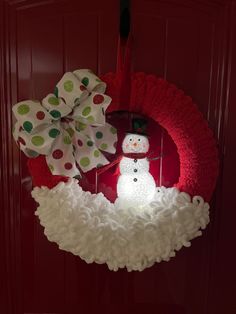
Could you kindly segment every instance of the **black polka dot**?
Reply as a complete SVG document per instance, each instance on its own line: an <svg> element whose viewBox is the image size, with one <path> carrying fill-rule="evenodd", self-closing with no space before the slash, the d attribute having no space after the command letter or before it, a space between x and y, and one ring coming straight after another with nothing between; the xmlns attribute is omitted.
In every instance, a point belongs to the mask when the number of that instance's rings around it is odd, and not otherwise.
<svg viewBox="0 0 236 314"><path fill-rule="evenodd" d="M134 178L133 181L136 182L137 182L137 178Z"/></svg>
<svg viewBox="0 0 236 314"><path fill-rule="evenodd" d="M137 159L134 159L134 162L137 163Z"/></svg>
<svg viewBox="0 0 236 314"><path fill-rule="evenodd" d="M135 169L134 168L134 172L137 172L139 170Z"/></svg>

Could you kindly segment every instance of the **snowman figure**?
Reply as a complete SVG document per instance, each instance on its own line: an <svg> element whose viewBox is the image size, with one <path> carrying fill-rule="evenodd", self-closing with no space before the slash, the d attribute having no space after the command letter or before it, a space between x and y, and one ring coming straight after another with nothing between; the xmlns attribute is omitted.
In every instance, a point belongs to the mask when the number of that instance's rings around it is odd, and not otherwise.
<svg viewBox="0 0 236 314"><path fill-rule="evenodd" d="M119 164L120 174L117 186L117 191L118 197L116 201L116 205L123 208L134 207L141 207L146 205L153 200L156 188L154 179L149 172L149 162L147 155L149 148L149 143L148 138L144 132L146 124L146 121L142 119L133 119L133 131L128 133L125 137L122 144L123 156Z"/></svg>

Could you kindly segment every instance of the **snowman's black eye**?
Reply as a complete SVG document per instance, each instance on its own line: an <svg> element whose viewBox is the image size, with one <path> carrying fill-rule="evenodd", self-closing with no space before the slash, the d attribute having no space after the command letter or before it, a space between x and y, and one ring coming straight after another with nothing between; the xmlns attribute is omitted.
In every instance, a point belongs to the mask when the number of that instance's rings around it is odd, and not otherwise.
<svg viewBox="0 0 236 314"><path fill-rule="evenodd" d="M132 139L132 138L130 138L129 140L131 143Z"/></svg>
<svg viewBox="0 0 236 314"><path fill-rule="evenodd" d="M138 140L139 141L141 141L140 137Z"/></svg>

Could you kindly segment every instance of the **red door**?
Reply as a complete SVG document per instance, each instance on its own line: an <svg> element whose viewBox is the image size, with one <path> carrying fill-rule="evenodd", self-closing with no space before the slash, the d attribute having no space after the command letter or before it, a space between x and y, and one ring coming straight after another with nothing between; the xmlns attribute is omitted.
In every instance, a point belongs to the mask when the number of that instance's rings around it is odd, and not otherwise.
<svg viewBox="0 0 236 314"><path fill-rule="evenodd" d="M88 265L77 257L59 250L56 244L49 242L43 234L43 230L34 214L36 205L31 196L31 180L26 167L26 159L18 150L11 136L12 123L11 106L18 101L31 98L40 99L51 91L64 72L78 68L90 68L99 74L115 71L117 43L119 28L119 1L102 0L98 1L50 0L5 0L0 3L0 57L1 75L0 88L1 122L0 128L1 136L1 209L0 224L1 256L0 260L1 274L0 283L1 293L0 314L48 314L95 313L100 311L104 313L223 314L236 314L235 264L236 260L233 250L235 212L234 187L236 148L234 129L236 114L235 105L236 97L234 85L236 81L235 53L236 49L236 16L235 1L194 1L182 0L156 1L134 0L131 5L134 42L134 70L157 74L175 84L192 97L208 121L218 141L221 166L221 171L216 192L211 205L211 222L201 238L194 240L191 248L181 250L173 260L156 265L140 273L121 270L115 273L109 271L105 265Z"/></svg>

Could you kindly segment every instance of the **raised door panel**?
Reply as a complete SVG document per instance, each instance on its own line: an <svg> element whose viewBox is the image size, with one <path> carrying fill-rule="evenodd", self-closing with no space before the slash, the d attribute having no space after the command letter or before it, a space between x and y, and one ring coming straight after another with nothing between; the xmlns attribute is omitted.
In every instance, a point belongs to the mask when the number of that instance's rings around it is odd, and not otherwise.
<svg viewBox="0 0 236 314"><path fill-rule="evenodd" d="M176 85L192 98L209 123L219 144L219 155L223 166L225 112L227 103L226 93L228 66L227 60L230 56L228 50L230 21L234 20L230 16L231 7L227 1L152 1L138 0L132 2L132 27L134 39L134 70L155 74L166 79ZM208 300L208 294L213 288L212 280L214 261L217 254L216 247L212 245L215 241L221 224L219 214L221 201L219 196L222 192L220 183L211 205L211 217L212 221L202 237L192 242L192 247L177 253L175 259L169 263L160 265L150 270L151 276L140 274L135 274L135 301L141 300L145 302L154 302L157 310L165 304L164 308L168 309L168 303L176 307L173 313L179 309L182 313L213 313L213 300ZM163 176L168 170L168 162L163 157ZM149 286L155 287L155 293L150 293ZM222 304L218 309L219 313L224 313ZM235 303L232 298L229 308ZM236 216L231 211L231 217ZM162 288L158 286L161 281Z"/></svg>
<svg viewBox="0 0 236 314"><path fill-rule="evenodd" d="M92 4L85 1L5 1L3 8L4 13L5 47L7 54L6 74L7 79L5 83L9 93L4 104L7 121L11 121L11 107L13 103L25 99L41 99L54 90L55 84L60 78L64 72L83 67L91 68L99 74L115 70L116 64L116 54L118 38L119 4L117 0L112 2L103 0ZM11 126L3 122L2 129L9 129L6 160L9 156L8 166L12 175L10 179L10 190L14 196L14 201L9 207L5 214L9 225L5 227L11 249L7 258L10 262L8 267L10 287L8 292L9 300L8 309L10 314L37 313L71 313L82 310L84 304L96 299L100 292L100 287L97 283L97 269L95 265L89 266L78 258L59 250L57 246L47 240L43 233L43 229L34 215L34 211L37 205L32 199L30 192L32 188L31 180L26 165L26 159L18 150L11 137ZM9 237L12 227L12 222L14 226L14 233Z"/></svg>
<svg viewBox="0 0 236 314"><path fill-rule="evenodd" d="M227 313L232 314L236 313L236 273L235 269L236 261L236 255L234 251L234 237L236 215L235 206L235 186L234 182L236 175L236 169L235 165L236 155L236 139L235 135L236 107L236 91L235 89L236 79L236 4L235 1L230 8L228 17L231 26L228 33L228 65L227 69L228 73L228 78L225 91L226 95L225 102L225 106L224 122L222 126L223 132L223 137L221 146L223 152L221 162L223 171L219 181L219 193L218 202L216 202L215 220L214 227L215 241L211 243L214 248L211 258L210 278L209 287L208 305L207 312L216 314Z"/></svg>

